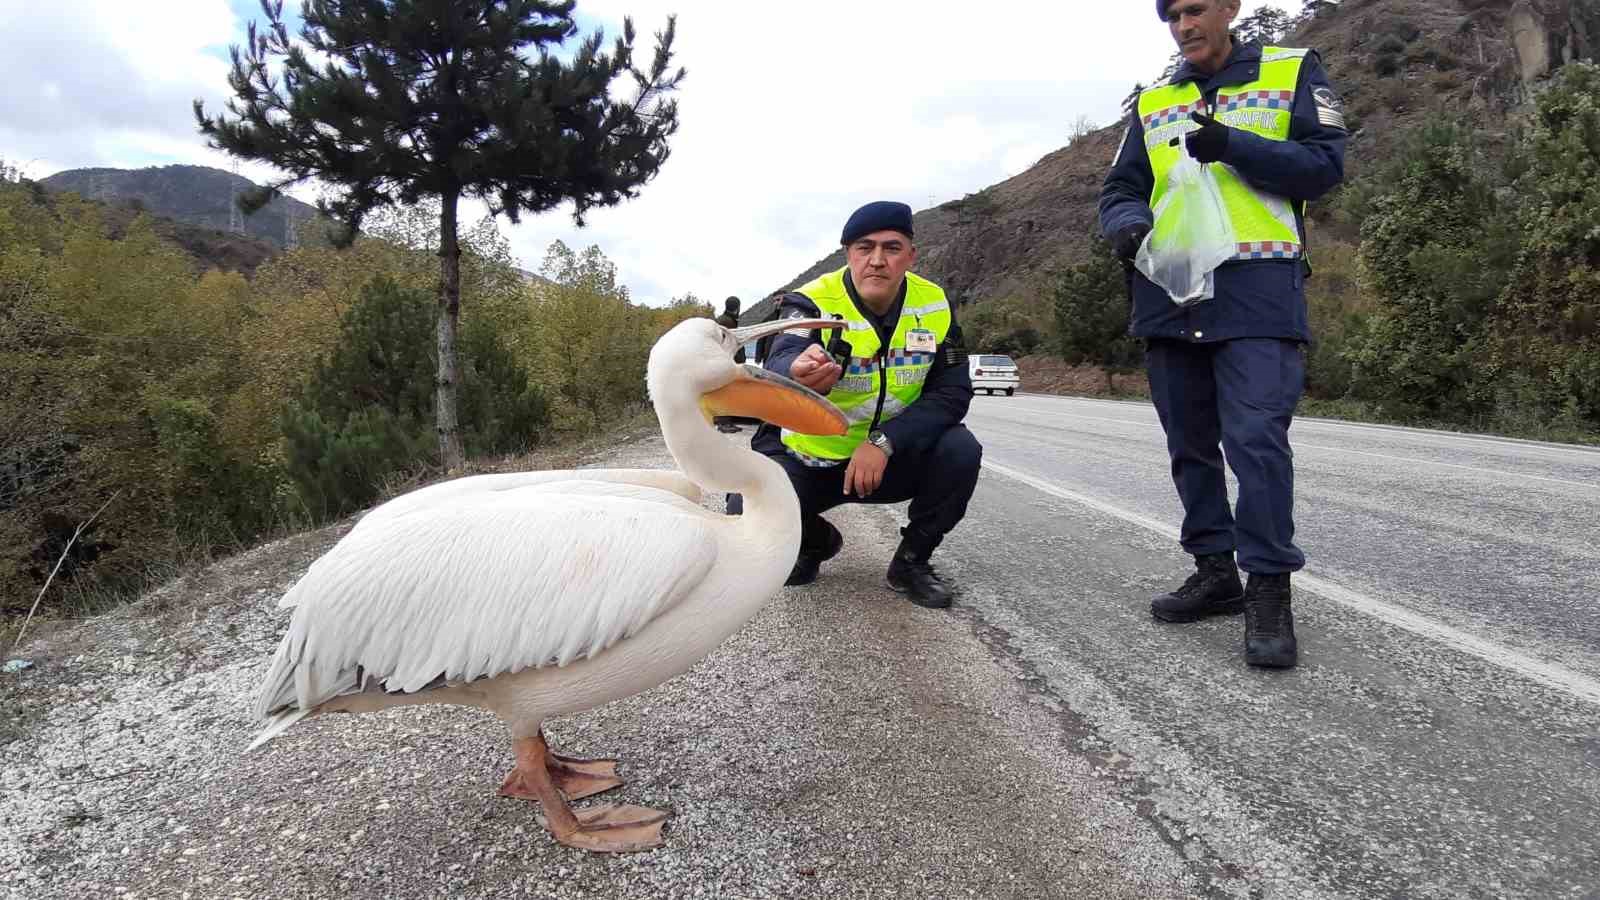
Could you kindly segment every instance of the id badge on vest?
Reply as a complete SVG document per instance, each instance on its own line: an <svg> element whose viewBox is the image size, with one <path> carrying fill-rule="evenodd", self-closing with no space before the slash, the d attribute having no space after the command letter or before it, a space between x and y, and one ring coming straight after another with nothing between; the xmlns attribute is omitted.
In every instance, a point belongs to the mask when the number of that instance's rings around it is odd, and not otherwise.
<svg viewBox="0 0 1600 900"><path fill-rule="evenodd" d="M911 353L922 353L931 354L935 352L937 347L937 341L934 333L930 330L918 327L906 331L906 350Z"/></svg>

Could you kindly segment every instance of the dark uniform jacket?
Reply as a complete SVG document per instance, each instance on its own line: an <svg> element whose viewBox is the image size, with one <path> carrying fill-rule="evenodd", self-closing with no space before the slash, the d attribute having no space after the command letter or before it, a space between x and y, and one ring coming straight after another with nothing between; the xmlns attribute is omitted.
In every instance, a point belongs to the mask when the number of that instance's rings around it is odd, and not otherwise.
<svg viewBox="0 0 1600 900"><path fill-rule="evenodd" d="M939 347L920 396L896 417L881 424L880 428L889 438L896 454L906 451L919 452L932 446L945 430L964 421L973 395L969 370L959 324L956 320L956 306L953 297L950 302L951 324L945 340ZM787 377L793 362L809 344L824 342L818 332L802 336L784 332L776 336L764 361L764 368ZM859 311L878 327L880 337L891 336L899 318L906 291L904 284L893 307L880 319L861 303L847 271L844 285ZM819 308L805 295L792 291L781 298L778 314L780 318L804 317L815 318L822 314ZM778 429L765 425L751 442L755 450L770 454L784 452Z"/></svg>
<svg viewBox="0 0 1600 900"><path fill-rule="evenodd" d="M1181 308L1166 293L1137 272L1132 275L1133 314L1129 333L1138 338L1168 338L1202 342L1254 337L1311 340L1303 284L1308 268L1302 260L1257 260L1226 263L1215 272L1215 298ZM1289 140L1279 142L1236 129L1231 130L1223 162L1232 167L1246 182L1265 192L1296 201L1315 201L1342 181L1346 137L1340 105L1317 54L1309 53L1302 66L1292 108ZM1152 222L1151 197L1155 179L1145 150L1143 126L1135 109L1130 115L1124 142L1103 187L1099 207L1102 232L1108 239L1126 225ZM1183 63L1170 82L1196 81L1209 104L1214 105L1218 88L1252 82L1259 77L1261 45L1238 42L1222 69L1208 79ZM1298 224L1305 245L1305 222Z"/></svg>

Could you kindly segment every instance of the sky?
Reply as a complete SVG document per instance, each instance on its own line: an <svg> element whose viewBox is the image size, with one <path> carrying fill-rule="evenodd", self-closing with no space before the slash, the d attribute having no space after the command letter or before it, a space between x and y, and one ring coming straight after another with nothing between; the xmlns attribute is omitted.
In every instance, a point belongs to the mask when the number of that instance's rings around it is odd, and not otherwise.
<svg viewBox="0 0 1600 900"><path fill-rule="evenodd" d="M1152 80L1172 53L1172 41L1148 2L997 0L976 5L904 0L743 4L706 0L578 0L579 24L617 34L624 15L633 17L645 59L669 14L677 13L676 63L689 71L679 92L680 122L668 162L634 201L588 212L584 229L575 228L569 207L501 226L522 266L536 271L554 239L579 249L595 244L613 261L635 300L655 304L690 293L712 303L734 294L752 304L836 248L841 225L854 208L873 199L896 199L920 209L961 197L1019 173L1066 142L1080 116L1101 127L1116 122L1120 102L1136 82ZM0 157L35 179L66 169L93 166L132 168L180 163L232 168L233 160L205 147L190 110L194 99L219 112L227 98L228 48L244 39L246 21L260 18L259 0L0 0L0 85ZM264 182L273 170L241 163L240 173ZM481 205L463 212L476 219L486 211ZM314 187L295 192L312 202ZM1245 14L1264 4L1245 0Z"/></svg>

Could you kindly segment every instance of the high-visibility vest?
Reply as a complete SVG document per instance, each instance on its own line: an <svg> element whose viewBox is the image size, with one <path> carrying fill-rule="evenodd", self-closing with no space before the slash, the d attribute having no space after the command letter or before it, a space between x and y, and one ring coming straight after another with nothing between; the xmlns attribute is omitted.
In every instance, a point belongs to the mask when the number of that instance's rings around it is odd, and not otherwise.
<svg viewBox="0 0 1600 900"><path fill-rule="evenodd" d="M1254 82L1219 88L1212 115L1224 125L1280 142L1289 139L1292 111L1301 68L1308 49L1263 47L1259 76ZM1224 163L1211 165L1238 239L1238 260L1299 258L1303 253L1303 241L1296 218L1297 205L1288 199L1257 190ZM1190 80L1149 88L1139 95L1138 112L1144 129L1146 150L1155 178L1149 206L1156 210L1168 188L1168 174L1184 152L1180 138L1199 127L1189 117L1191 112L1207 113L1206 102L1196 81ZM1184 216L1183 205L1174 202L1162 214Z"/></svg>
<svg viewBox="0 0 1600 900"><path fill-rule="evenodd" d="M869 430L896 417L920 396L936 352L907 352L907 332L919 328L932 332L935 341L942 346L952 324L951 308L941 287L912 273L906 273L906 293L898 321L887 347L883 346L876 329L846 293L844 278L847 268L823 275L797 290L816 305L824 317L842 316L843 339L850 345L850 356L841 379L826 396L842 411L850 426L846 434L839 436L803 435L784 430L781 439L792 455L811 466L834 466L847 459L868 436Z"/></svg>

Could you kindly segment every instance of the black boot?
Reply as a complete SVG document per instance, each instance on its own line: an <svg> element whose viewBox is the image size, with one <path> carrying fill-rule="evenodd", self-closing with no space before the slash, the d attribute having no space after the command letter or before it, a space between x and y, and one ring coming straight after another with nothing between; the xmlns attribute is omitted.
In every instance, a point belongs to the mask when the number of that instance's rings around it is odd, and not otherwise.
<svg viewBox="0 0 1600 900"><path fill-rule="evenodd" d="M807 522L803 528L800 550L790 574L785 582L786 586L804 585L814 582L818 574L821 563L836 556L842 548L843 542L841 533L825 519L817 516L814 524Z"/></svg>
<svg viewBox="0 0 1600 900"><path fill-rule="evenodd" d="M1273 668L1291 668L1297 664L1297 641L1294 633L1291 600L1290 574L1283 573L1268 575L1251 574L1244 596L1245 621L1245 660L1251 666Z"/></svg>
<svg viewBox="0 0 1600 900"><path fill-rule="evenodd" d="M1195 556L1196 570L1177 590L1155 597L1152 601L1151 612L1154 617L1163 621L1175 623L1193 622L1209 616L1238 613L1244 606L1244 593L1232 552Z"/></svg>
<svg viewBox="0 0 1600 900"><path fill-rule="evenodd" d="M952 602L952 591L933 570L926 555L903 541L894 555L886 575L887 585L897 592L906 594L913 603L928 608L947 608Z"/></svg>

